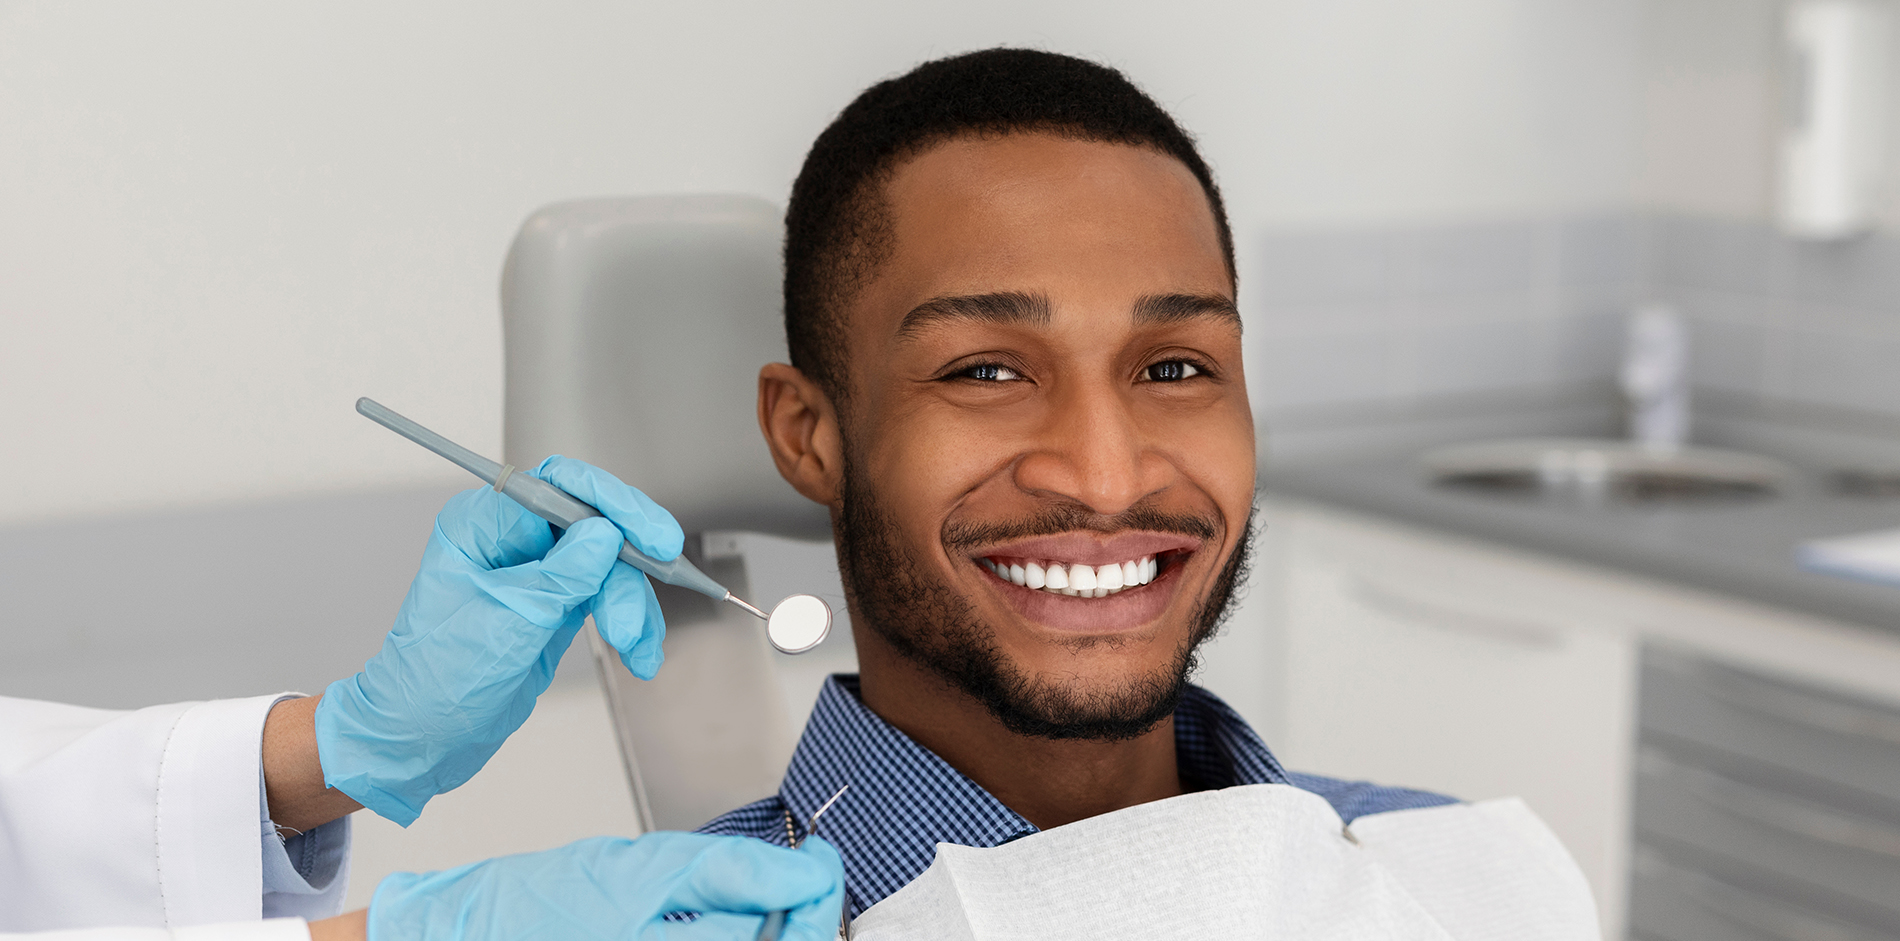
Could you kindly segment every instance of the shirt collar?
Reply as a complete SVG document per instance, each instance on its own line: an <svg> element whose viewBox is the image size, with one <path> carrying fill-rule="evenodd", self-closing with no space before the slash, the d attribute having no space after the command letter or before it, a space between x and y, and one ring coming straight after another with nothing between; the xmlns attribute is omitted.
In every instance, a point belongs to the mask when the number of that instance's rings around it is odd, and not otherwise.
<svg viewBox="0 0 1900 941"><path fill-rule="evenodd" d="M816 829L842 851L854 911L901 888L931 865L937 842L989 848L1038 831L1036 827L933 753L881 719L860 701L856 675L838 674L826 680L779 790L779 798L794 816L801 837L814 812L848 783L851 788L827 811ZM1286 773L1252 729L1217 696L1190 685L1175 715L1177 758L1185 784L1202 790L1258 783L1286 783Z"/></svg>

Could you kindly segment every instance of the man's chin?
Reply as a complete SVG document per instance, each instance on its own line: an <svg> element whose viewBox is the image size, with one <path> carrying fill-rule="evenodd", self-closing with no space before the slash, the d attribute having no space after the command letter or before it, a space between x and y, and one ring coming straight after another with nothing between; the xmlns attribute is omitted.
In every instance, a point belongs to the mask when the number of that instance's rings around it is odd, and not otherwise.
<svg viewBox="0 0 1900 941"><path fill-rule="evenodd" d="M1013 733L1057 740L1124 741L1144 735L1173 713L1187 687L1187 679L1195 664L1191 649L1174 664L1135 679L1116 683L1090 683L1080 680L1067 681L1033 680L1006 668L988 682L958 684L984 704L988 711Z"/></svg>

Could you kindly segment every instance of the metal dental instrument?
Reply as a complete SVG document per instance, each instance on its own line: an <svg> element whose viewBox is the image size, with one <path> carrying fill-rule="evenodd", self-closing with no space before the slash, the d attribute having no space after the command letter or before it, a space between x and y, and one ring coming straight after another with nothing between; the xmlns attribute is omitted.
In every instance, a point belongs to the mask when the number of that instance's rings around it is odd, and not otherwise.
<svg viewBox="0 0 1900 941"><path fill-rule="evenodd" d="M366 417L457 464L536 515L565 530L583 519L602 515L597 510L555 486L503 464L484 458L367 397L357 399L356 410ZM662 582L694 590L716 601L729 602L767 622L767 635L774 648L786 654L801 654L818 646L828 634L833 617L829 606L818 597L802 594L792 595L779 602L769 614L733 594L704 573L682 555L670 561L658 561L623 540L618 558Z"/></svg>
<svg viewBox="0 0 1900 941"><path fill-rule="evenodd" d="M789 806L784 813L788 843L794 850L801 846L805 838L815 835L820 818L837 802L850 787L848 782L812 814L804 838L796 836L794 821ZM780 941L790 912L779 910L767 913L754 941ZM849 941L851 934L850 920L847 913L841 911L840 937Z"/></svg>

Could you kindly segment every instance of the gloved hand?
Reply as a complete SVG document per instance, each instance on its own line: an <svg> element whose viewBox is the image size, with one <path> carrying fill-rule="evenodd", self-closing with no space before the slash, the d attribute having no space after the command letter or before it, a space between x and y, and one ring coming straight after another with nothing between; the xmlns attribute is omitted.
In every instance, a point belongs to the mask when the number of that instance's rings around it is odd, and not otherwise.
<svg viewBox="0 0 1900 941"><path fill-rule="evenodd" d="M634 839L596 837L544 852L502 857L433 874L396 873L380 882L367 911L367 941L629 941L633 939L726 939L752 941L761 927L763 912L790 909L783 938L828 941L836 937L843 900L843 870L837 852L821 838L810 837L795 851L750 838L656 831ZM701 913L695 920L667 922L661 916L682 910Z"/></svg>
<svg viewBox="0 0 1900 941"><path fill-rule="evenodd" d="M616 558L623 538L663 562L680 553L684 534L668 511L607 473L586 463L553 455L531 472L600 510L606 517L582 520L555 540L548 523L487 486L453 496L438 516L417 576L380 651L356 676L330 684L315 710L315 733L325 782L387 819L408 826L430 798L466 782L525 720L587 615L633 673L649 680L660 666L664 622L646 575Z"/></svg>

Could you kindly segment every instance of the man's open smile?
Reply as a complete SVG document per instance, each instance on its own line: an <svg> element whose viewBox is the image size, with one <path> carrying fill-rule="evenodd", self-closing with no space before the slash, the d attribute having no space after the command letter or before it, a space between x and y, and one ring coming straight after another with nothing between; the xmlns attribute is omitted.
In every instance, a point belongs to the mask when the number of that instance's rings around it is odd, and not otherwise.
<svg viewBox="0 0 1900 941"><path fill-rule="evenodd" d="M1020 586L1073 597L1100 598L1147 584L1155 579L1159 566L1155 556L1145 556L1140 559L1095 566L1046 560L1000 557L978 558L979 562L999 578Z"/></svg>
<svg viewBox="0 0 1900 941"><path fill-rule="evenodd" d="M1183 565L1203 545L1200 539L1178 534L1128 531L1107 537L1086 531L1023 539L984 549L971 555L985 582L1026 620L1067 633L1106 634L1134 631L1152 623L1167 610L1177 590Z"/></svg>

